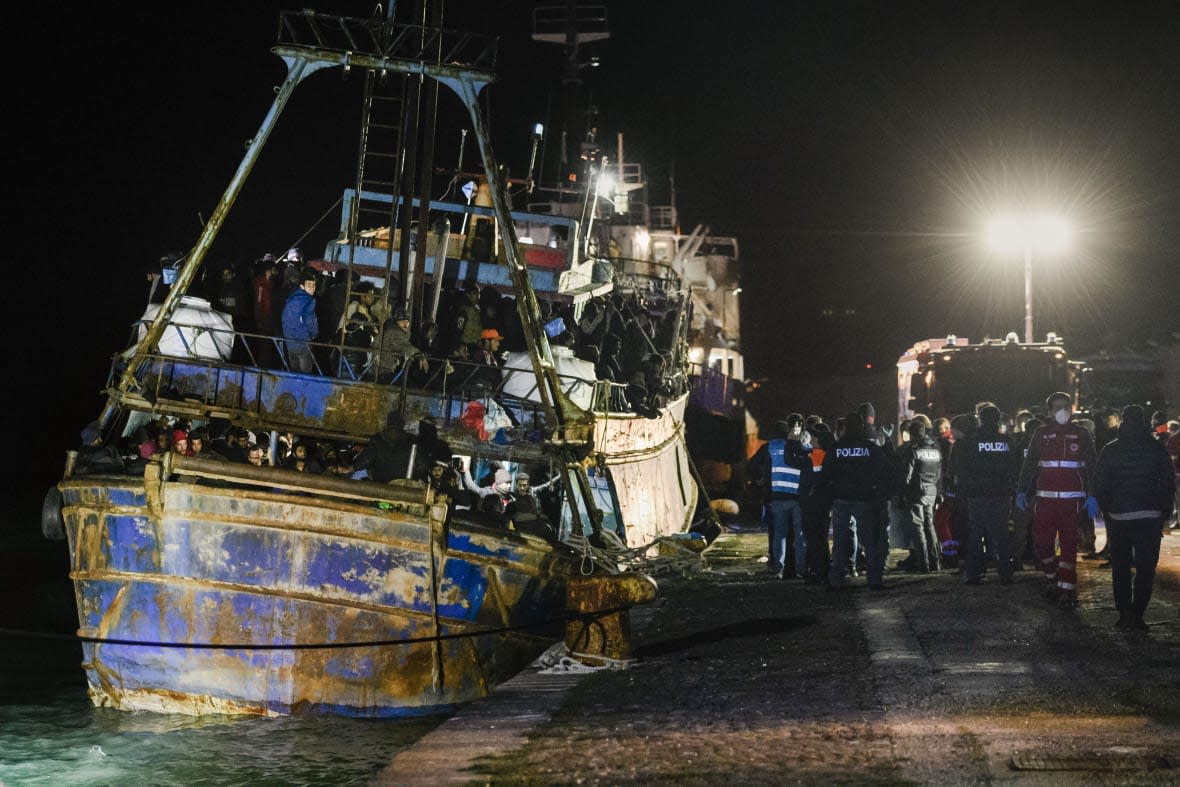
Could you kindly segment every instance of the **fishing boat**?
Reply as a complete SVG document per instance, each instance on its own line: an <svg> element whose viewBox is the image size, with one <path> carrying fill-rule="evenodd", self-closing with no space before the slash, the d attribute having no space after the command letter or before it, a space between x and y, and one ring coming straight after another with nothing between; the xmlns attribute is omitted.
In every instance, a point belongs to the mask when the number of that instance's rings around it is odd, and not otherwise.
<svg viewBox="0 0 1180 787"><path fill-rule="evenodd" d="M651 406L596 411L596 442L616 478L629 541L634 546L675 532L685 525L711 539L719 532L715 511L735 511L744 492L744 463L758 443L758 426L746 407L744 358L741 349L739 296L741 289L738 239L713 233L708 225L698 224L689 232L682 232L671 167L665 205L650 198L656 191L643 163L628 159L622 132L609 144L601 138L597 104L587 99L582 81L601 61L591 51L593 45L611 37L605 5L568 1L541 5L534 11L533 40L562 46L565 114L559 154L549 169L557 178L529 183L529 209L549 215L594 217L587 235L608 271L613 292L636 298L619 317L627 322L638 311L659 322L671 313L677 322L661 342L647 343L639 332L626 343L660 357L665 396Z"/></svg>
<svg viewBox="0 0 1180 787"><path fill-rule="evenodd" d="M112 360L105 406L46 499L42 528L68 542L89 695L97 706L198 715L212 713L279 715L304 712L380 717L430 713L483 695L567 633L570 588L585 574L618 574L666 543L695 555L709 542L709 528L694 520L699 501L682 429L688 389L673 382L686 361L683 316L690 293L670 265L610 257L604 236L591 232L597 200L584 196L580 215L513 210L478 97L494 78L495 40L384 17L357 19L299 11L281 13L275 47L289 71L217 207L179 266L164 301L133 326L128 346ZM379 283L388 303L424 327L436 316L443 289L461 282L511 294L523 342L489 381L482 365L458 357L383 356L381 339L359 348L342 332L332 341L310 341L312 369L292 368L292 347L280 337L243 330L191 291L217 234L297 86L328 68L365 73L359 166L343 197L340 233L309 266L344 283L346 299ZM275 460L285 434L354 447L401 439L409 448L404 474L386 481L320 474L170 451L136 456L137 435L162 417L170 424L248 429ZM576 321L609 299L613 308L666 329L643 334L672 366L653 379L669 383L656 395L633 382L601 377L566 344L554 307ZM379 115L431 104L440 95L454 95L471 125L481 164L464 199L431 199L432 123L383 123ZM465 473L543 474L550 489L549 530L518 527L513 519L459 504L460 488L445 483L454 464ZM604 596L613 605L647 597L643 582ZM383 179L378 162L402 162ZM460 162L448 174L463 181Z"/></svg>

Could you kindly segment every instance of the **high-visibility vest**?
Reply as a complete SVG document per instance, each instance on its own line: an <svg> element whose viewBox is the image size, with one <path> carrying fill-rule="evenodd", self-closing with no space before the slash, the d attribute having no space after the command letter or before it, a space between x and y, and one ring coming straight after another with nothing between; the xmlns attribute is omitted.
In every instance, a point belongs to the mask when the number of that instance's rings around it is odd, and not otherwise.
<svg viewBox="0 0 1180 787"><path fill-rule="evenodd" d="M1032 438L1037 441L1039 450L1036 483L1037 494L1041 497L1085 497L1085 480L1087 476L1087 460L1093 456L1092 441L1084 428L1073 423L1063 425L1055 424L1040 427Z"/></svg>
<svg viewBox="0 0 1180 787"><path fill-rule="evenodd" d="M770 460L770 486L772 494L782 494L798 496L800 490L801 470L787 464L785 454L786 440L779 438L769 440L768 449Z"/></svg>

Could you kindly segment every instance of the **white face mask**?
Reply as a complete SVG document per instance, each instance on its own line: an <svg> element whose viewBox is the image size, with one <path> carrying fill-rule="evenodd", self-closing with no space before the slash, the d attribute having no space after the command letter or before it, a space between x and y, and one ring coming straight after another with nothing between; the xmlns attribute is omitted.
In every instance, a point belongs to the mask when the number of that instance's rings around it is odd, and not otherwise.
<svg viewBox="0 0 1180 787"><path fill-rule="evenodd" d="M1063 408L1054 413L1054 419L1058 424L1063 425L1069 422L1070 417L1070 413L1068 409Z"/></svg>

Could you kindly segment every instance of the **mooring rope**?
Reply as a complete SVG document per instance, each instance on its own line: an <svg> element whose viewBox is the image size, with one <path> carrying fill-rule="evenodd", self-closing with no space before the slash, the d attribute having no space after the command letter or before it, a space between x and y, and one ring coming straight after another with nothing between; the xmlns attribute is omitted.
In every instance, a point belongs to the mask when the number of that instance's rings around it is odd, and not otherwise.
<svg viewBox="0 0 1180 787"><path fill-rule="evenodd" d="M665 536L658 537L647 544L630 548L613 532L605 530L601 533L603 546L592 545L588 538L579 534L571 534L564 539L566 543L583 555L583 567L589 561L602 570L613 575L627 572L639 572L654 576L670 574L686 574L703 569L705 562L702 555L684 543L683 539ZM670 548L672 554L651 554L652 550L662 547Z"/></svg>

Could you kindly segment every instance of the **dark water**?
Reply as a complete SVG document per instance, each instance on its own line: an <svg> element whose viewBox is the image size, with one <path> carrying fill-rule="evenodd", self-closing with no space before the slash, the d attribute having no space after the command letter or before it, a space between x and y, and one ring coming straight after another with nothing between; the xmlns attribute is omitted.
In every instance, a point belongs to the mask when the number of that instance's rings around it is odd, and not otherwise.
<svg viewBox="0 0 1180 787"><path fill-rule="evenodd" d="M83 785L362 785L371 783L394 755L445 720L445 715L407 720L364 720L319 716L279 718L181 716L95 708L87 697L79 644L0 633L0 787ZM0 628L53 635L72 634L78 625L64 546L0 544Z"/></svg>
<svg viewBox="0 0 1180 787"><path fill-rule="evenodd" d="M331 717L249 718L178 716L94 708L80 690L62 690L35 703L0 705L0 782L7 787L22 785L126 785L361 785L370 783L395 754L437 725L441 718L406 721L366 721Z"/></svg>

